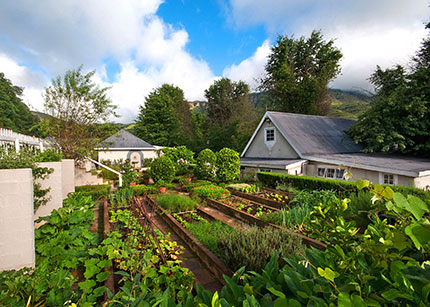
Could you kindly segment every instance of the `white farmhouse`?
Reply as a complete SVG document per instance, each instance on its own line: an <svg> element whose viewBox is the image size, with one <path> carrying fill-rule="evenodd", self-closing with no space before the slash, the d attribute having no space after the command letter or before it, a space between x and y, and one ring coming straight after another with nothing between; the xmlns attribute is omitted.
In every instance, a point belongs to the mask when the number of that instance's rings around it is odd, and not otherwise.
<svg viewBox="0 0 430 307"><path fill-rule="evenodd" d="M98 160L99 162L108 160L113 162L121 159L124 161L128 159L133 166L137 168L143 167L144 159L149 158L155 158L159 156L156 151L163 147L152 145L137 137L124 129L123 129L101 142L98 148L94 149L98 151Z"/></svg>
<svg viewBox="0 0 430 307"><path fill-rule="evenodd" d="M241 155L241 165L242 173L265 171L330 178L342 179L346 168L355 176L352 180L367 179L374 183L411 186L430 190L430 159L426 159L387 153L364 153L360 151L364 148L359 144L355 144L352 139L347 136L345 132L356 121L347 119L267 111Z"/></svg>

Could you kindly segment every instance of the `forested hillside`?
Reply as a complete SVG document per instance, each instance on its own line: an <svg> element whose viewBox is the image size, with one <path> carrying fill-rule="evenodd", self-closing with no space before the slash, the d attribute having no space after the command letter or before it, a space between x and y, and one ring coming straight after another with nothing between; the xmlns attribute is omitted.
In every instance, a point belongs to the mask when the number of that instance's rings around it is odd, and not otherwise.
<svg viewBox="0 0 430 307"><path fill-rule="evenodd" d="M0 72L0 127L3 128L10 129L16 132L33 135L38 135L37 130L31 128L38 123L38 117L34 115L20 97L23 91L21 87L13 85L11 81L6 78L4 74Z"/></svg>

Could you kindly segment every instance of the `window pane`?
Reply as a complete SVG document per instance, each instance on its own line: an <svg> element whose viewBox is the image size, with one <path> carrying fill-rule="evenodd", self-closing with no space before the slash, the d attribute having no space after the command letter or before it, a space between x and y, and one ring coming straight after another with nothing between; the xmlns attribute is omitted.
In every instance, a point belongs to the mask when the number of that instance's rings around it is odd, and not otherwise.
<svg viewBox="0 0 430 307"><path fill-rule="evenodd" d="M274 141L274 129L269 129L267 130L266 131L266 141Z"/></svg>

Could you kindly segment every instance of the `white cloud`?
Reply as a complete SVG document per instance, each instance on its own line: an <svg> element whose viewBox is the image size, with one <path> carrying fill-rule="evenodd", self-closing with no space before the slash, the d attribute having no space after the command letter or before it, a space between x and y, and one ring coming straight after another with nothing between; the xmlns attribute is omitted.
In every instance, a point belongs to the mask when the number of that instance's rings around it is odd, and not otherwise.
<svg viewBox="0 0 430 307"><path fill-rule="evenodd" d="M259 81L264 75L265 69L265 65L267 61L267 57L270 53L270 44L268 40L265 40L261 46L259 46L254 54L237 65L232 65L225 68L223 72L223 76L227 77L235 81L243 80L249 84L252 91L256 90L257 86L259 85Z"/></svg>
<svg viewBox="0 0 430 307"><path fill-rule="evenodd" d="M343 88L359 87L369 89L368 78L378 65L385 68L397 63L406 64L418 48L422 39L426 33L423 23L428 19L429 11L429 2L420 0L405 1L401 0L365 0L355 1L333 0L322 1L316 0L269 0L265 1L253 0L230 0L230 22L239 28L245 28L257 25L264 25L272 36L278 33L299 36L303 35L308 36L313 29L321 29L325 39L336 39L335 45L341 49L344 55L342 62L342 74L333 82L332 86Z"/></svg>
<svg viewBox="0 0 430 307"><path fill-rule="evenodd" d="M190 41L186 29L176 29L155 15L162 0L149 0L107 1L100 5L98 1L66 0L60 2L53 0L39 1L36 6L32 0L0 1L0 36L7 39L0 46L0 52L5 53L11 68L6 72L7 76L28 73L29 79L33 72L17 63L32 63L32 67L41 68L50 76L62 75L66 70L75 68L84 63L84 71L97 67L97 75L94 80L102 86L111 86L109 93L114 103L119 106L120 121L129 122L137 116L138 106L144 103L144 97L154 88L164 83L175 84L183 89L187 99L202 99L204 91L213 81L215 77L205 61L194 57L186 50L186 44ZM35 98L50 82L45 78L26 91L26 97L41 110L43 103ZM108 57L120 65L120 70L113 77L114 81L108 82L108 69L103 61Z"/></svg>

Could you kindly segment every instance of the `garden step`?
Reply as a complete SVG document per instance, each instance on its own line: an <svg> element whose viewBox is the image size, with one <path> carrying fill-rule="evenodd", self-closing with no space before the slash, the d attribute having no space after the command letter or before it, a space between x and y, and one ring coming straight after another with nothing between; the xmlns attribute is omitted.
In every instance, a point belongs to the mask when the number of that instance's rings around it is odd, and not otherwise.
<svg viewBox="0 0 430 307"><path fill-rule="evenodd" d="M230 216L214 208L208 207L200 207L199 209L209 215L215 219L219 220L224 223L232 227L249 228L249 225L246 224L233 217Z"/></svg>

